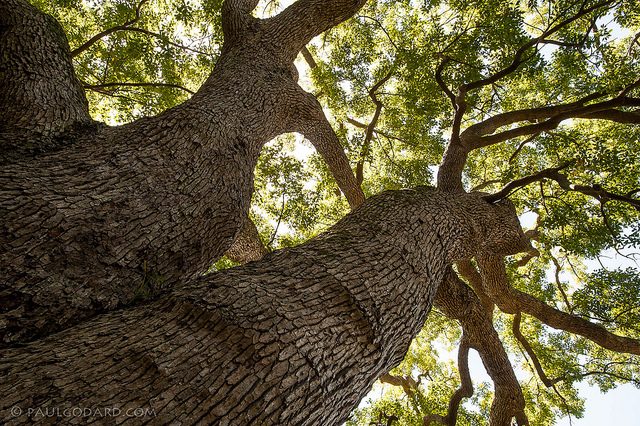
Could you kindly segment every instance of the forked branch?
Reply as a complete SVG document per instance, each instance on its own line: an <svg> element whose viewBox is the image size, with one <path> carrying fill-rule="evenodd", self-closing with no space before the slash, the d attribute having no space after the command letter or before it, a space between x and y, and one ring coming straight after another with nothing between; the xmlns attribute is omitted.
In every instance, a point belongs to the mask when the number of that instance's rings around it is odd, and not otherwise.
<svg viewBox="0 0 640 426"><path fill-rule="evenodd" d="M392 77L393 70L391 70L369 90L368 94L375 106L375 110L372 119L366 128L364 141L363 141L359 159L356 165L356 180L359 186L361 185L364 179L363 174L365 161L369 153L371 141L373 137L374 131L380 116L384 104L377 98L377 91Z"/></svg>
<svg viewBox="0 0 640 426"><path fill-rule="evenodd" d="M82 53L87 50L97 42L103 38L117 31L128 29L133 25L139 21L141 17L141 13L142 7L150 0L141 0L137 5L135 10L135 14L133 18L120 25L115 26L104 30L97 34L92 37L84 43L75 49L71 51L71 57L74 57Z"/></svg>
<svg viewBox="0 0 640 426"><path fill-rule="evenodd" d="M488 202L494 203L507 197L515 191L534 182L542 181L546 179L555 180L564 191L573 191L594 197L603 204L611 199L629 204L640 212L640 200L633 198L628 195L623 195L611 192L603 188L599 185L580 185L571 183L565 174L558 172L570 165L574 162L568 162L558 167L545 169L534 174L512 181L507 184L499 191L484 197Z"/></svg>
<svg viewBox="0 0 640 426"><path fill-rule="evenodd" d="M640 340L617 335L600 326L582 318L559 310L548 305L537 298L514 288L509 284L503 259L494 255L485 254L476 257L481 273L485 290L490 297L494 300L499 309L506 313L515 314L519 312L526 313L536 318L550 327L582 336L607 349L618 352L640 355Z"/></svg>

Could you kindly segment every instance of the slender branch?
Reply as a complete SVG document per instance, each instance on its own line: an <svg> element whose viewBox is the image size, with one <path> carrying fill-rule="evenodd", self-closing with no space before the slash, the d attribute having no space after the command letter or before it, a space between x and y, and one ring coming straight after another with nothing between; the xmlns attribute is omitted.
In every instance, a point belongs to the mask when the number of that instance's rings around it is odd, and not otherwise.
<svg viewBox="0 0 640 426"><path fill-rule="evenodd" d="M286 192L284 188L283 190L282 199L282 203L277 223L272 235L271 236L267 245L267 246L271 248L273 243L274 242L278 232L283 216L285 210L286 202L286 196L285 198Z"/></svg>
<svg viewBox="0 0 640 426"><path fill-rule="evenodd" d="M516 52L511 63L506 67L488 77L469 83L462 85L465 91L473 90L494 83L517 70L526 60L524 56L529 49L547 39L548 37L566 27L577 20L603 7L615 2L612 0L607 0L586 8L581 8L576 14L544 31L540 36L531 39L520 47Z"/></svg>
<svg viewBox="0 0 640 426"><path fill-rule="evenodd" d="M213 54L195 49L172 41L167 37L159 33L154 32L146 29L135 27L128 27L115 30L120 31L135 32L151 36L159 39L163 42L169 45L176 47L180 49L190 51L199 54L209 56L213 56Z"/></svg>
<svg viewBox="0 0 640 426"><path fill-rule="evenodd" d="M412 377L408 376L397 376L386 373L379 377L379 380L383 383L391 384L392 385L402 387L404 392L410 397L414 397L418 384Z"/></svg>
<svg viewBox="0 0 640 426"><path fill-rule="evenodd" d="M468 361L468 357L470 346L467 338L464 333L458 350L458 367L461 383L460 387L456 390L450 399L446 417L436 414L430 414L423 419L423 425L428 426L435 421L448 426L455 426L457 417L458 410L463 398L467 398L473 395L473 386L470 375Z"/></svg>
<svg viewBox="0 0 640 426"><path fill-rule="evenodd" d="M455 96L444 81L442 75L445 65L450 61L450 57L445 57L439 64L435 72L435 79L437 83L441 89L450 100L455 110L456 108L456 100Z"/></svg>
<svg viewBox="0 0 640 426"><path fill-rule="evenodd" d="M403 139L378 129L374 128L374 132L379 135L391 140L395 140L401 142L405 144L410 145L410 143ZM349 124L362 129L367 129L369 125L361 122L350 117L347 117L346 120Z"/></svg>
<svg viewBox="0 0 640 426"><path fill-rule="evenodd" d="M493 194L488 195L484 197L488 202L493 203L497 202L507 197L516 190L535 182L540 181L546 178L550 178L556 174L557 172L570 166L574 162L567 162L558 167L545 169L537 173L512 181L507 184L499 191Z"/></svg>
<svg viewBox="0 0 640 426"><path fill-rule="evenodd" d="M356 180L359 186L362 184L364 176L363 175L364 163L368 155L373 134L381 113L383 106L382 102L377 98L377 90L391 78L393 70L390 70L384 77L375 84L368 92L369 96L376 107L372 118L366 129L365 136L361 149L360 157L356 165Z"/></svg>
<svg viewBox="0 0 640 426"><path fill-rule="evenodd" d="M307 47L308 46L304 46L301 50L301 52L310 69L313 69L317 67L317 64L311 53Z"/></svg>
<svg viewBox="0 0 640 426"><path fill-rule="evenodd" d="M496 193L488 195L484 197L487 201L493 203L505 198L514 191L536 181L541 181L545 179L550 179L554 180L559 184L561 188L567 191L573 191L594 197L603 203L609 200L615 200L629 204L640 212L640 200L635 199L627 196L614 193L606 190L599 185L580 185L571 183L565 175L558 172L572 164L572 162L568 162L558 167L545 169L539 172L513 181L504 186L501 190Z"/></svg>
<svg viewBox="0 0 640 426"><path fill-rule="evenodd" d="M386 29L378 19L365 15L357 15L357 17L374 21L384 33L389 41L391 43L395 50L399 50L397 45Z"/></svg>
<svg viewBox="0 0 640 426"><path fill-rule="evenodd" d="M571 313L573 313L573 308L563 287L560 278L561 266L558 260L549 252L549 255L553 262L555 267L555 273L554 273L556 284L565 304L567 310Z"/></svg>
<svg viewBox="0 0 640 426"><path fill-rule="evenodd" d="M541 134L539 133L534 133L534 134L522 141L518 146L514 152L510 157L508 161L508 163L512 163L524 147L526 145L534 140Z"/></svg>
<svg viewBox="0 0 640 426"><path fill-rule="evenodd" d="M517 312L514 316L512 327L513 334L523 347L529 356L535 368L536 372L543 383L548 388L554 387L556 383L564 379L563 375L553 379L549 379L544 370L535 352L526 338L522 333L520 329L521 319L521 313Z"/></svg>
<svg viewBox="0 0 640 426"><path fill-rule="evenodd" d="M92 37L84 43L75 49L71 51L71 57L74 57L82 53L88 49L94 44L103 38L117 31L124 30L128 28L139 21L141 17L141 10L145 3L146 3L150 0L141 0L136 7L135 12L135 16L130 20L122 24L106 29Z"/></svg>
<svg viewBox="0 0 640 426"><path fill-rule="evenodd" d="M115 88L116 91L120 87L163 87L179 89L193 95L194 92L183 86L177 84L169 83L132 82L109 82L111 83L93 84L83 83L83 88L91 90L99 91L103 94L104 89L111 88Z"/></svg>

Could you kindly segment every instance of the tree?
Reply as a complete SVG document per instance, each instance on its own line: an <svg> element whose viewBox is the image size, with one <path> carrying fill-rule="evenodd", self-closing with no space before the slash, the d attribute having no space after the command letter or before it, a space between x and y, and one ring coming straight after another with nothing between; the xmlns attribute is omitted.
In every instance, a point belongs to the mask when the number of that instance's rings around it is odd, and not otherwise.
<svg viewBox="0 0 640 426"><path fill-rule="evenodd" d="M146 16L147 0L132 4L115 2L71 32L72 50L58 22L22 0L2 0L0 87L2 159L2 323L3 420L28 421L28 416L11 417L10 407L151 407L156 422L260 424L342 423L377 378L399 364L433 306L461 328L459 359L460 384L443 416L420 402L424 390L408 370L382 379L403 386L419 421L455 424L461 400L474 394L466 362L470 347L479 352L495 387L489 418L496 425L537 419L528 390L519 383L497 324L512 321L513 335L545 385L562 398L578 378L598 375L622 381L635 381L640 344L632 297L639 284L633 270L583 273L585 284L568 295L561 282L561 268L610 246L619 250L636 243L638 166L630 154L624 174L611 169L606 156L574 142L581 137L605 142L611 133L638 145L632 125L638 121L636 36L627 52L602 36L598 20L610 13L631 28L638 11L616 1L511 5L488 1L476 6L376 2L349 25L333 28L359 11L365 1L300 0L269 18L255 18L256 0L206 2L200 10L183 1L156 7ZM278 209L265 181L300 170L299 164L268 172L287 157L262 146L275 137L292 131L305 135L323 159L312 167L327 202L322 214L341 215L340 200L330 184L333 177L353 211L320 235L300 245L270 253L262 241L268 224L248 217L257 164L257 197L267 216L276 213L306 236L318 233L317 221L304 222L294 213L283 218L287 199L300 199L302 184L293 184L293 196L273 191L283 205ZM192 22L195 17L221 23L220 52L195 47L162 32ZM145 116L117 127L92 120L83 88L101 94L99 115L121 110L121 118L134 118L137 101L121 89L157 90L156 102L138 110ZM550 353L527 327L542 327L529 318L570 333L556 339L577 355L563 358ZM599 359L610 367L548 378L548 366L568 366L579 355L595 358ZM301 50L312 69L316 97L300 88L294 61ZM431 161L443 152L440 137L446 129L448 134L435 188L398 189L425 183ZM378 137L402 144L402 168L373 144ZM537 213L538 229L522 232L515 207ZM353 128L335 133L317 97ZM336 41L325 63L310 40L328 30L324 40ZM245 266L204 274L223 254ZM550 260L556 267L557 293L544 287L544 267ZM540 12L534 36L527 34L525 10ZM151 38L161 47L131 58ZM491 194L466 189L500 184L504 187ZM486 16L502 16L504 28L490 28ZM552 44L560 47L549 60L538 47ZM77 15L56 11L60 21L80 22ZM376 176L368 164L397 169ZM161 29L162 6L175 13ZM567 228L598 219L597 229ZM564 297L566 311L553 306L556 295ZM198 89L186 87L199 75L205 80ZM590 203L583 213L563 206ZM397 98L382 91L386 84L397 88ZM625 297L598 297L614 288ZM521 252L526 256L505 263L504 256ZM205 60L176 56L188 50ZM580 66L596 58L606 66ZM416 46L396 42L401 33ZM345 81L352 81L350 92L339 89ZM616 153L634 152L615 145ZM354 175L348 158L356 158ZM114 48L125 51L114 60ZM276 241L277 224L268 245Z"/></svg>

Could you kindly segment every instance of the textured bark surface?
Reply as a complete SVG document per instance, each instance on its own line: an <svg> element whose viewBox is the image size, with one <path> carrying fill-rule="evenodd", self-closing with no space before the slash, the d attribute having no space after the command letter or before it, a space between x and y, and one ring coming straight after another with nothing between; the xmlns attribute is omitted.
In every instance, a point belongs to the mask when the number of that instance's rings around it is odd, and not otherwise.
<svg viewBox="0 0 640 426"><path fill-rule="evenodd" d="M265 256L269 251L261 240L257 229L252 220L248 217L246 217L244 223L233 244L225 254L226 257L235 262L242 264L252 261L258 260Z"/></svg>
<svg viewBox="0 0 640 426"><path fill-rule="evenodd" d="M472 256L484 247L505 255L526 248L528 244L510 204L490 205L478 195L461 194L454 196L429 188L382 193L372 198L324 234L299 247L277 251L256 262L191 281L151 304L102 316L48 338L17 348L3 350L1 359L0 412L8 425L29 422L27 414L12 418L9 407L94 407L98 406L149 407L156 414L131 421L161 424L173 422L219 424L340 424L378 376L401 361L413 337L422 327L439 283L443 280L451 262ZM62 416L49 422L71 422L74 418Z"/></svg>
<svg viewBox="0 0 640 426"><path fill-rule="evenodd" d="M73 75L67 43L56 23L19 0L2 0L2 47L3 87L25 75L43 76L42 64L59 68L59 78L32 91L25 82L21 94L37 93L38 99L25 98L37 113L40 98L47 123L54 123L65 143L50 149L27 150L15 149L15 132L22 127L21 110L31 110L21 103L12 104L7 96L2 98L7 129L0 136L8 154L0 175L0 279L0 341L5 344L27 340L62 329L87 317L163 293L167 288L201 274L230 247L243 225L253 189L253 171L262 145L277 135L302 128L314 129L312 141L320 153L332 163L337 182L353 206L360 204L364 198L340 146L317 101L299 87L290 54L297 44L274 32L283 24L279 19L260 21L249 15L253 2L228 2L225 7L225 42L222 55L208 80L190 100L155 117L144 118L118 128L86 123L86 102ZM341 5L334 12L329 8L317 18L321 29L343 11ZM33 60L23 62L19 52L12 47L20 41ZM349 6L354 12L362 2L350 2ZM310 29L306 28L297 36L308 37ZM21 133L32 138L32 129ZM55 30L47 32L44 22Z"/></svg>
<svg viewBox="0 0 640 426"><path fill-rule="evenodd" d="M73 133L91 123L83 89L76 77L69 56L69 48L65 33L57 22L49 16L40 13L32 6L20 0L1 0L0 5L0 163L27 154L35 154L60 147L69 142L64 133Z"/></svg>

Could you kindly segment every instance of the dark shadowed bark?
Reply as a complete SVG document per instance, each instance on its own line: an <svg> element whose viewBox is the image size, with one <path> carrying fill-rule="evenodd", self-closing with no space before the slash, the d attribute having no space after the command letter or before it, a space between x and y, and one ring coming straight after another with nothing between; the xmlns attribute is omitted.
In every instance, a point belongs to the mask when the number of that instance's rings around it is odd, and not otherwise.
<svg viewBox="0 0 640 426"><path fill-rule="evenodd" d="M466 365L469 348L477 348L497 390L490 416L492 424L525 423L522 393L491 320L494 306L511 313L526 312L551 325L583 335L610 349L638 354L638 343L555 309L507 286L503 255L531 249L508 199L465 193L461 177L469 152L500 141L514 133L496 132L535 114L547 130L571 116L635 121L637 113L614 108L638 105L639 100L620 96L590 104L604 94L571 104L505 113L463 131L466 93L496 81L521 66L517 56L510 67L484 79L461 86L455 95L442 80L443 61L435 77L454 106L452 137L438 175L438 187L384 193L366 200L345 154L318 101L299 87L293 60L309 40L350 17L364 4L364 0L299 0L275 17L263 20L251 16L258 0L226 0L222 10L224 42L220 59L203 85L188 101L159 115L114 128L91 120L82 88L74 74L67 41L58 23L21 0L0 0L0 337L0 411L0 422L18 425L39 419L50 423L77 423L88 419L65 415L42 418L42 411L15 415L10 407L37 408L111 407L152 409L146 417L116 419L159 424L341 424L375 379L398 363L427 316L437 290L437 304L446 315L459 321L464 331L460 355L463 386L454 395L447 415L433 418L453 425L458 405L473 390ZM354 211L326 233L301 246L268 254L247 215L253 188L253 171L264 143L285 132L299 132L309 139L326 163ZM246 265L220 273L203 275L221 254ZM542 130L525 125L514 128L518 136ZM454 261L471 288L450 272ZM475 256L480 272L470 262Z"/></svg>
<svg viewBox="0 0 640 426"><path fill-rule="evenodd" d="M68 59L70 54L66 36L60 25L50 16L42 14L32 6L20 0L1 0L0 5L0 164L26 154L35 154L57 148L67 143L65 133L75 133L91 123L83 89L76 77L71 63Z"/></svg>
<svg viewBox="0 0 640 426"><path fill-rule="evenodd" d="M493 252L505 254L528 247L509 202L493 206L477 195L460 194L454 197L434 189L422 189L388 192L375 196L322 235L299 247L278 251L245 266L193 280L150 304L119 312L110 313L24 347L5 350L0 365L3 420L15 425L30 421L27 415L12 418L8 413L11 406L28 407L95 406L148 407L154 410L153 416L138 421L220 424L340 424L378 376L401 361L413 337L422 327L438 285L443 280L451 262L474 255L479 248L490 248ZM61 417L56 421L69 422L72 418Z"/></svg>
<svg viewBox="0 0 640 426"><path fill-rule="evenodd" d="M282 25L282 17L264 21L249 16L254 2L227 2L223 11L225 40L222 56L207 81L190 100L157 116L143 119L116 128L89 122L85 100L72 69L64 33L54 21L19 0L2 1L0 46L2 50L3 88L15 84L24 100L13 104L3 89L2 151L5 162L0 173L1 244L0 335L3 343L23 341L61 329L92 315L150 297L202 273L231 246L245 220L253 188L253 171L262 145L279 134L301 129L331 165L336 181L353 207L365 199L320 105L298 86L293 62L299 44L290 37L308 37L345 18L346 2L315 10L318 24L288 31L279 43L274 42L274 31ZM55 136L56 144L29 149L34 133ZM348 4L352 14L363 2L352 2ZM29 121L36 127L23 130Z"/></svg>

